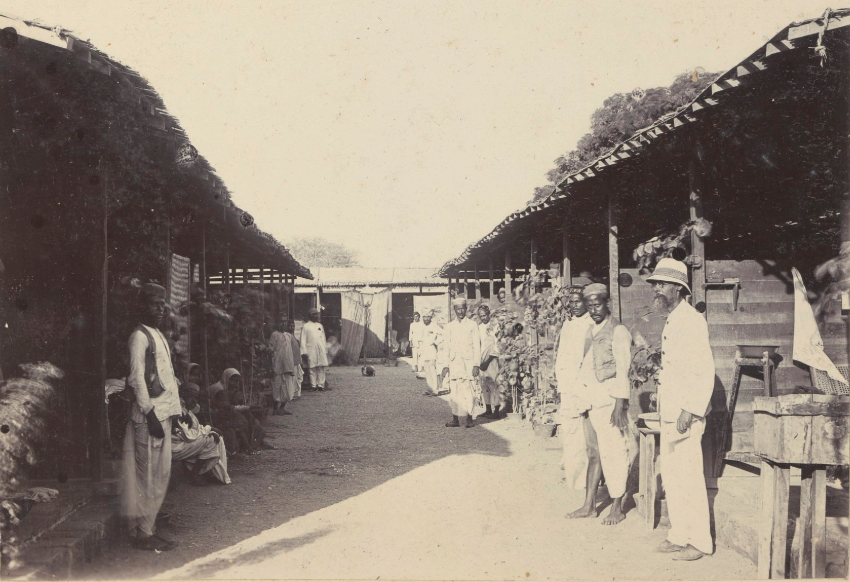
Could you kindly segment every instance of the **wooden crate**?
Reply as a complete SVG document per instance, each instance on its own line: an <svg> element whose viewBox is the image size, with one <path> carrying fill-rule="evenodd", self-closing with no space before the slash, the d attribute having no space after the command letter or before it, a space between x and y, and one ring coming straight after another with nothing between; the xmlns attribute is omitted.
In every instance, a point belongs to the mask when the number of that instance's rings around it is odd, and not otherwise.
<svg viewBox="0 0 850 582"><path fill-rule="evenodd" d="M753 404L754 418L754 452L777 463L825 465L846 465L850 460L850 441L847 416L850 411L850 397L806 394L791 394L775 397L756 397Z"/></svg>

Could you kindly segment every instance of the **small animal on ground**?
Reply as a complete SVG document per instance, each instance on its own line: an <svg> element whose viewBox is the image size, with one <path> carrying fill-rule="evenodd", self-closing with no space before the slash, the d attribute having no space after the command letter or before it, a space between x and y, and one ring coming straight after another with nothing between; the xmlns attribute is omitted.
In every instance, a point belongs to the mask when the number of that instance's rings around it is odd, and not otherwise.
<svg viewBox="0 0 850 582"><path fill-rule="evenodd" d="M362 367L361 372L363 376L367 376L371 377L376 375L376 373L375 368L369 365Z"/></svg>

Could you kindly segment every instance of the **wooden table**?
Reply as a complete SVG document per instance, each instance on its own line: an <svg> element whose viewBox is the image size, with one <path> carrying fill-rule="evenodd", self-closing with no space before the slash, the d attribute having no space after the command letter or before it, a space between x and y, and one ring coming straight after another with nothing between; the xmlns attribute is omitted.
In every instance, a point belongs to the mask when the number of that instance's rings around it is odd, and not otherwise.
<svg viewBox="0 0 850 582"><path fill-rule="evenodd" d="M639 503L637 509L643 515L646 529L652 530L655 526L655 502L657 495L657 481L656 470L657 444L660 437L660 431L647 428L638 428L640 435L639 458Z"/></svg>
<svg viewBox="0 0 850 582"><path fill-rule="evenodd" d="M847 416L850 411L850 397L804 394L795 394L775 397L756 397L753 406L754 413L755 451L761 458L761 509L759 523L758 578L786 578L788 513L789 509L790 467L795 466L801 467L800 522L800 544L794 551L798 552L798 578L826 577L826 466L831 465L846 465L848 461L848 425Z"/></svg>

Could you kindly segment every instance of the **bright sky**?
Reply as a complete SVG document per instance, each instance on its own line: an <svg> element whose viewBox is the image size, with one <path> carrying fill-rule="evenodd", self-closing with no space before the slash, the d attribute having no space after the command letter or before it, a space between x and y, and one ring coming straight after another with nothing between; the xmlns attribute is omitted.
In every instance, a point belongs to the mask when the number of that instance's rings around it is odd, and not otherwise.
<svg viewBox="0 0 850 582"><path fill-rule="evenodd" d="M237 204L254 215L259 226L284 241L293 236L317 235L343 243L358 252L363 266L440 266L491 230L506 215L532 197L534 187L546 184L545 172L588 130L590 114L612 93L669 84L678 73L701 66L710 71L730 69L789 22L821 15L826 6L820 1L799 0L627 1L465 1L461 2L193 0L0 0L0 11L72 30L147 78L233 193Z"/></svg>

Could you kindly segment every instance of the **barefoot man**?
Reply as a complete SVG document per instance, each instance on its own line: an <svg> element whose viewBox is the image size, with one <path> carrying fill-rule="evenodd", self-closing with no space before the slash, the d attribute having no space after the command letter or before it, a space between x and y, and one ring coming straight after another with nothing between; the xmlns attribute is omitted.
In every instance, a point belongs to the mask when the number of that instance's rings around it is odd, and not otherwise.
<svg viewBox="0 0 850 582"><path fill-rule="evenodd" d="M671 258L662 258L649 279L658 298L667 305L669 314L662 333L661 369L658 381L658 404L660 416L661 470L671 525L667 538L656 550L662 553L673 553L673 561L694 561L714 551L710 530L710 519L703 465L702 438L705 428L705 421L714 387L715 369L706 320L683 298L690 293L686 264Z"/></svg>
<svg viewBox="0 0 850 582"><path fill-rule="evenodd" d="M481 360L481 345L478 325L467 317L467 301L463 298L457 298L452 303L456 318L447 324L444 330L444 349L441 354L443 363L441 378L449 377L452 420L446 423L445 427L457 427L472 428L473 424L471 416L473 411L474 397L473 380L479 376L479 368Z"/></svg>
<svg viewBox="0 0 850 582"><path fill-rule="evenodd" d="M585 502L581 508L568 514L566 518L596 517L596 494L603 472L612 502L609 513L601 522L606 525L617 524L625 518L622 505L629 468L629 457L626 436L629 429L628 404L630 386L628 376L630 361L631 334L610 314L608 289L603 284L593 283L583 289L583 301L594 324L586 331L583 357L576 379L578 392L588 407L584 423L588 455Z"/></svg>

